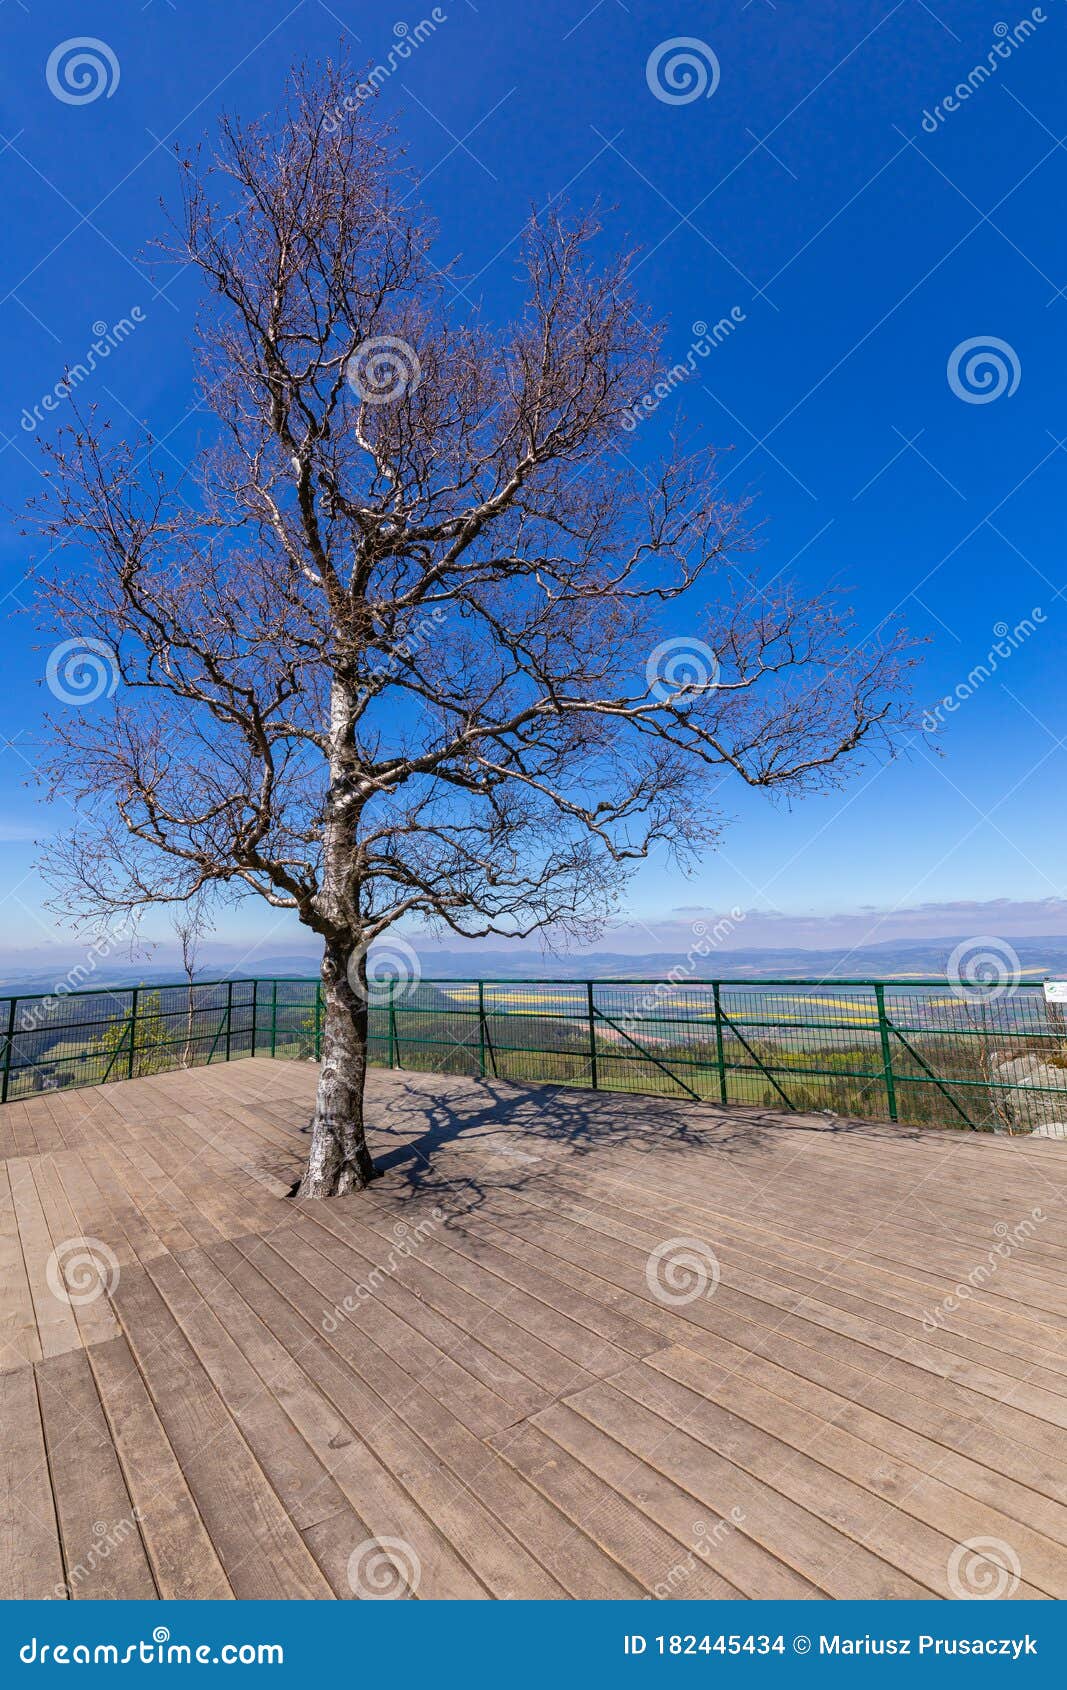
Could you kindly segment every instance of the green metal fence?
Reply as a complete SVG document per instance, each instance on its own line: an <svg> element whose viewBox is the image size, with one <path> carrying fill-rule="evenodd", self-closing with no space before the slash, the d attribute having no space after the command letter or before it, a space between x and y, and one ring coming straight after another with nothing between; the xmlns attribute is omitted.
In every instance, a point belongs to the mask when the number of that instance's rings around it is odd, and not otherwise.
<svg viewBox="0 0 1067 1690"><path fill-rule="evenodd" d="M613 980L402 980L373 989L370 1007L371 1060L389 1066L796 1110L826 1110L860 1118L1067 1136L1067 1030L1063 1006L1047 1001L1041 984L956 988L943 980L903 981L843 980ZM315 1060L321 1051L322 998L315 980L289 978L139 986L74 993L0 998L0 1080L3 1102L62 1087L92 1085L251 1055Z"/></svg>

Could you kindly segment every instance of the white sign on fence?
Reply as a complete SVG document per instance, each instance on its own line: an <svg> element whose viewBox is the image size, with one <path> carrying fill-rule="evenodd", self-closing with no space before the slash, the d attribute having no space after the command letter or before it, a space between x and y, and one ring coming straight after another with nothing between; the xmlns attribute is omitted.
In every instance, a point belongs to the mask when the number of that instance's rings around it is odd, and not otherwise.
<svg viewBox="0 0 1067 1690"><path fill-rule="evenodd" d="M1067 980L1049 980L1044 982L1044 995L1046 1002L1067 1003Z"/></svg>

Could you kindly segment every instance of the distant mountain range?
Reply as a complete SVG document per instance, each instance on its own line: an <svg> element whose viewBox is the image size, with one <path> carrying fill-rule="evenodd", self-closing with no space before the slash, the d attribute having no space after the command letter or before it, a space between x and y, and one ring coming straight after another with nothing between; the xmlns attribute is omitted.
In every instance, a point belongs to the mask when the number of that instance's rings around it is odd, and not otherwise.
<svg viewBox="0 0 1067 1690"><path fill-rule="evenodd" d="M447 949L411 942L425 979L491 979L657 979L684 968L691 978L747 979L772 978L892 978L943 977L960 937L913 942L886 941L845 951L774 947L729 950L719 948L690 968L683 953L658 952L639 955L601 951L548 958L528 949L505 950L482 948ZM1017 964L1025 978L1067 978L1067 935L1003 937L995 954L1009 972ZM313 953L293 951L257 957L253 966L230 966L228 960L209 963L199 972L202 979L236 978L315 977L318 965ZM68 981L68 987L86 989L179 981L182 973L171 963L133 963L116 960ZM66 970L84 959L65 952L48 967L37 953L29 967L0 957L0 967L6 980L0 995L52 993ZM982 941L974 941L966 956L982 951Z"/></svg>
<svg viewBox="0 0 1067 1690"><path fill-rule="evenodd" d="M960 937L918 942L888 941L845 951L783 947L719 950L700 960L692 970L693 976L708 979L755 978L891 978L942 976L961 941ZM659 952L636 955L603 951L547 959L538 954L491 951L441 951L422 956L423 977L490 978L660 978L687 963L684 954ZM1016 963L1026 977L1067 976L1067 935L1002 940L1008 950L998 950L994 955L1006 958L1009 972Z"/></svg>

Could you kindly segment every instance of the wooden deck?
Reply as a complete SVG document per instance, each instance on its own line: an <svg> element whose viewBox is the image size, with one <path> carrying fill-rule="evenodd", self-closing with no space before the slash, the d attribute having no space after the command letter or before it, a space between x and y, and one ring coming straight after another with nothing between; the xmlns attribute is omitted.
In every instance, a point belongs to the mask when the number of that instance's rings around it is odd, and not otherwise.
<svg viewBox="0 0 1067 1690"><path fill-rule="evenodd" d="M287 1194L302 1164L315 1072L309 1064L246 1060L209 1069L38 1097L0 1109L0 1588L4 1596L513 1598L1067 1596L1067 1146L437 1077L378 1073L371 1082L374 1147L386 1176L360 1198L296 1205Z"/></svg>

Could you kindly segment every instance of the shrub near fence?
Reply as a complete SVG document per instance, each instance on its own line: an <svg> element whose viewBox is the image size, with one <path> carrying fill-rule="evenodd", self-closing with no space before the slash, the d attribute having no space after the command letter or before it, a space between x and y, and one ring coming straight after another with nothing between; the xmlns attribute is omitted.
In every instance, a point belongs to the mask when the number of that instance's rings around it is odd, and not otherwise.
<svg viewBox="0 0 1067 1690"><path fill-rule="evenodd" d="M592 981L429 980L374 988L370 1008L371 1060L388 1066L796 1110L826 1110L861 1118L1062 1136L1067 1130L1067 1035L1059 1006L1046 1003L1041 984L954 988L944 981ZM314 1060L321 1045L322 1005L316 981L288 978L137 987L0 999L2 1098L8 1102L46 1089L91 1085L252 1055Z"/></svg>

